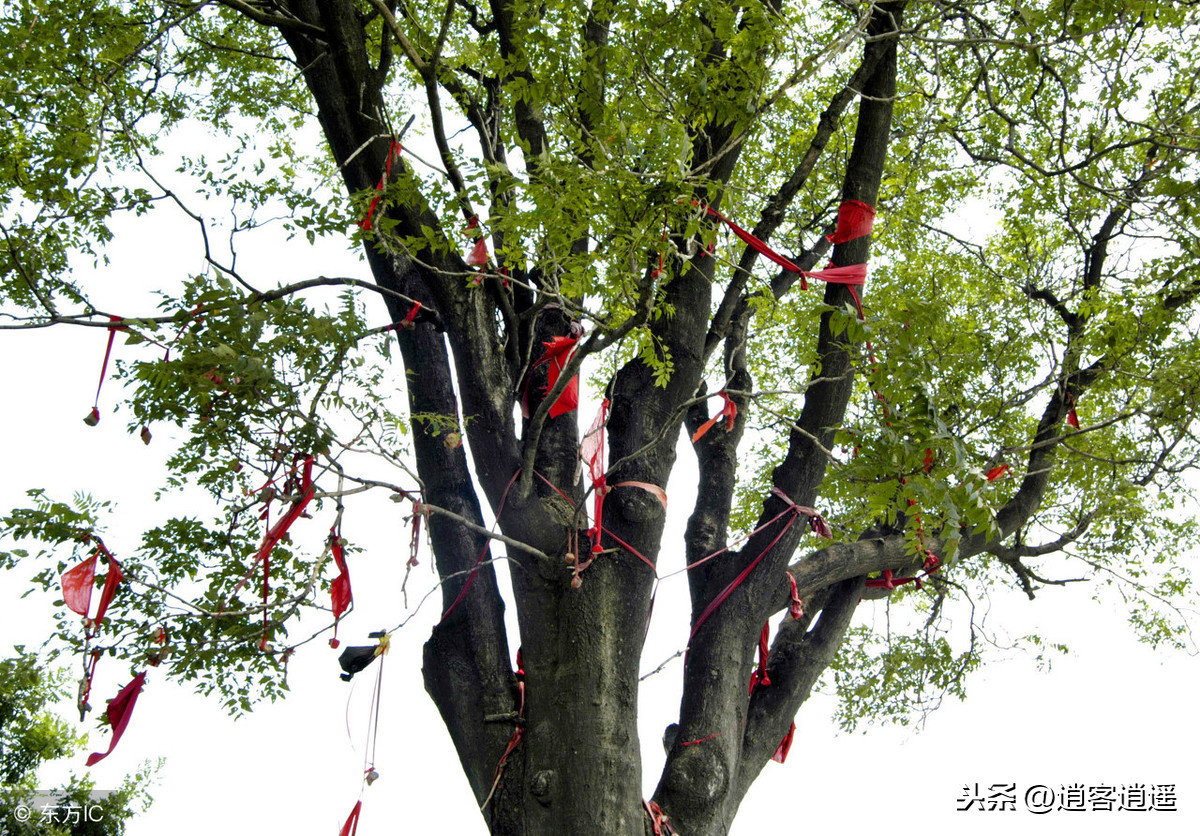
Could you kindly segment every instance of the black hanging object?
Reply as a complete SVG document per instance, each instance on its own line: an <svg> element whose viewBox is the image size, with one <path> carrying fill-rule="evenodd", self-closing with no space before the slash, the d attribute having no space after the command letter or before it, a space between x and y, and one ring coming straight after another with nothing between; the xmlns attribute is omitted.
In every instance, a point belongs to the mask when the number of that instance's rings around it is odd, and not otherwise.
<svg viewBox="0 0 1200 836"><path fill-rule="evenodd" d="M351 646L346 648L339 657L339 664L344 672L339 677L344 681L350 681L355 673L360 672L370 665L378 655L379 645L369 646ZM372 638L381 638L386 635L386 631L377 631L368 635Z"/></svg>

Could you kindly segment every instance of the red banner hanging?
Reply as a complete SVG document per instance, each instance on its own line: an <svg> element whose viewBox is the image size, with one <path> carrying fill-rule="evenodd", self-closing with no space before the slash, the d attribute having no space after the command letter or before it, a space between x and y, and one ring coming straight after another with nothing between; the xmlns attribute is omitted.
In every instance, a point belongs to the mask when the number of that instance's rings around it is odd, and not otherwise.
<svg viewBox="0 0 1200 836"><path fill-rule="evenodd" d="M108 705L106 715L113 730L113 737L106 752L90 754L85 764L90 767L107 757L113 751L123 735L131 717L135 704L144 684L146 673L142 672L126 685Z"/></svg>
<svg viewBox="0 0 1200 836"><path fill-rule="evenodd" d="M772 760L781 764L785 762L791 747L796 729L795 723L792 722L788 731L780 743L772 756Z"/></svg>
<svg viewBox="0 0 1200 836"><path fill-rule="evenodd" d="M330 642L331 647L336 649L339 645L337 637L338 624L341 617L349 607L353 600L350 578L344 552L344 548L338 527L337 524L330 529L330 549L339 573L331 585L331 605L335 618L334 635Z"/></svg>
<svg viewBox="0 0 1200 836"><path fill-rule="evenodd" d="M875 208L864 202L856 200L847 200L840 205L838 211L837 227L834 233L825 237L830 242L836 244L843 244L872 233L876 213Z"/></svg>
<svg viewBox="0 0 1200 836"><path fill-rule="evenodd" d="M543 343L544 351L540 358L535 362L534 367L547 363L549 364L546 392L554 388L564 368L569 362L578 342L578 337L560 336ZM578 375L574 375L552 405L549 413L551 418L558 417L577 408L579 399Z"/></svg>

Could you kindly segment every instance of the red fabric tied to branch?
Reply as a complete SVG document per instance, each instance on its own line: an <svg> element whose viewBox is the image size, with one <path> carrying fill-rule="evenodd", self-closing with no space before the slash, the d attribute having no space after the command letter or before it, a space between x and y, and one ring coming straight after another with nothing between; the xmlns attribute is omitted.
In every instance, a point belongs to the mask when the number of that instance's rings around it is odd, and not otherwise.
<svg viewBox="0 0 1200 836"><path fill-rule="evenodd" d="M719 412L699 427L693 435L691 440L694 443L704 436L707 432L723 418L726 422L726 431L730 432L733 430L737 413L737 406L725 391L721 390L718 394L723 398L724 404Z"/></svg>
<svg viewBox="0 0 1200 836"><path fill-rule="evenodd" d="M399 324L399 328L410 328L414 327L415 319L422 307L422 303L419 301L414 301L410 309L403 320Z"/></svg>
<svg viewBox="0 0 1200 836"><path fill-rule="evenodd" d="M313 455L308 455L304 460L300 481L300 497L278 521L269 529L254 559L254 564L261 562L263 566L263 584L262 588L263 610L263 635L259 645L264 651L267 647L269 623L268 614L269 576L269 560L271 552L287 533L292 524L298 519L315 494L312 482Z"/></svg>
<svg viewBox="0 0 1200 836"><path fill-rule="evenodd" d="M99 557L98 548L92 555L76 566L63 574L61 579L64 601L67 607L87 619L89 613L91 596L94 585L94 579L96 563Z"/></svg>
<svg viewBox="0 0 1200 836"><path fill-rule="evenodd" d="M89 768L112 753L121 738L129 722L135 705L145 680L146 673L142 672L126 685L108 705L106 715L113 730L113 737L107 750L102 753L93 753L87 759L86 764Z"/></svg>
<svg viewBox="0 0 1200 836"><path fill-rule="evenodd" d="M488 251L486 245L486 239L481 232L466 260L466 264L475 267L481 267L486 266L488 259ZM479 227L478 218L473 216L470 220L467 228L468 232L475 230Z"/></svg>
<svg viewBox="0 0 1200 836"><path fill-rule="evenodd" d="M834 244L842 244L867 235L872 232L876 211L871 205L857 200L847 200L840 205L838 211L837 227L833 234L826 236L827 240Z"/></svg>
<svg viewBox="0 0 1200 836"><path fill-rule="evenodd" d="M111 316L109 318L111 323L108 327L108 338L93 407L83 421L90 426L96 426L99 422L101 417L98 407L98 403L101 391L107 375L107 366L109 362L117 330L129 330L124 326L115 325L123 321L123 317Z"/></svg>
<svg viewBox="0 0 1200 836"><path fill-rule="evenodd" d="M929 550L925 550L925 560L922 567L924 571L922 575L910 577L895 577L892 570L885 570L880 578L868 578L865 585L870 588L882 588L893 590L900 586L910 583L915 583L917 590L921 589L921 580L939 570L940 560Z"/></svg>
<svg viewBox="0 0 1200 836"><path fill-rule="evenodd" d="M723 222L733 233L754 250L789 272L803 274L804 271L791 261L777 252L751 233L745 230L711 207L706 205L704 207L707 214Z"/></svg>
<svg viewBox="0 0 1200 836"><path fill-rule="evenodd" d="M1069 408L1066 419L1067 424L1076 430L1080 430L1080 423L1076 409L1074 396L1068 393L1066 397L1066 402Z"/></svg>
<svg viewBox="0 0 1200 836"><path fill-rule="evenodd" d="M361 798L356 803L347 819L342 827L339 836L355 836L357 830L362 804Z"/></svg>
<svg viewBox="0 0 1200 836"><path fill-rule="evenodd" d="M769 686L771 682L767 669L769 650L769 621L763 625L760 635L758 646L759 665L752 674L749 684L749 693L752 694L757 686Z"/></svg>
<svg viewBox="0 0 1200 836"><path fill-rule="evenodd" d="M65 605L73 611L84 617L88 624L88 634L93 635L102 622L108 608L123 578L123 574L118 563L101 541L97 540L97 547L93 554L76 566L64 573L61 580ZM95 581L95 572L97 563L102 554L105 558L109 566L95 617L89 618L90 603Z"/></svg>
<svg viewBox="0 0 1200 836"><path fill-rule="evenodd" d="M796 729L795 723L793 721L790 726L789 730L781 741L771 759L781 764L784 763L791 747Z"/></svg>
<svg viewBox="0 0 1200 836"><path fill-rule="evenodd" d="M364 232L370 231L373 227L373 217L382 196L383 191L389 182L393 162L403 150L401 145L393 139L390 143L384 171L376 187L376 194L372 199L365 216L359 223L360 229Z"/></svg>
<svg viewBox="0 0 1200 836"><path fill-rule="evenodd" d="M789 614L791 618L797 620L803 617L802 602L798 594L798 588L794 577L790 572L786 572L790 587L790 597Z"/></svg>
<svg viewBox="0 0 1200 836"><path fill-rule="evenodd" d="M789 259L775 251L760 239L740 227L711 207L705 205L706 212L727 225L740 239L757 252L787 271L800 275L802 288L807 289L806 279L817 279L827 282L855 286L864 284L867 270L865 263L839 267L831 267L817 271L805 271Z"/></svg>
<svg viewBox="0 0 1200 836"><path fill-rule="evenodd" d="M775 519L788 513L789 519L770 543L747 565L745 569L714 598L694 621L689 637L689 645L706 621L728 598L749 575L784 535L799 515L807 515L810 527L815 531L826 532L823 536L831 536L828 526L816 511L810 507L796 504L779 488L773 486L771 493L785 501L790 506ZM820 529L816 526L819 521Z"/></svg>
<svg viewBox="0 0 1200 836"><path fill-rule="evenodd" d="M651 820L652 826L652 831L655 836L672 836L676 833L670 824L668 816L664 813L659 805L653 801L643 801L644 807Z"/></svg>
<svg viewBox="0 0 1200 836"><path fill-rule="evenodd" d="M332 647L337 648L337 628L341 617L349 607L353 600L351 584L340 533L335 525L330 531L330 549L339 573L331 585L331 605L335 617L334 636L330 643Z"/></svg>
<svg viewBox="0 0 1200 836"><path fill-rule="evenodd" d="M570 359L578 342L578 337L559 336L543 343L545 348L543 355L536 361L535 366L545 363L549 364L546 392L552 390L557 383L560 375ZM577 408L579 398L578 375L574 375L552 405L549 412L551 418L556 418Z"/></svg>

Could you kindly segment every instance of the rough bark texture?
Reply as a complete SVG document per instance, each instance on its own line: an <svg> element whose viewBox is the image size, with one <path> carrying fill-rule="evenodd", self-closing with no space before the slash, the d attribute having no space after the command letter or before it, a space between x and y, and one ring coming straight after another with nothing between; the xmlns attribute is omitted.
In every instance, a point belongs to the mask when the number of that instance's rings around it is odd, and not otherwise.
<svg viewBox="0 0 1200 836"><path fill-rule="evenodd" d="M428 503L453 513L432 516L433 547L448 613L424 647L425 685L441 713L493 834L641 834L653 828L642 801L637 725L638 672L654 574L642 559L656 561L666 516L654 497L639 489L607 488L603 552L575 587L571 562L591 556L580 503L591 501L578 474L578 416L548 416L546 367L534 365L544 342L576 327L560 309L535 307L546 277L534 263L510 294L493 275L475 274L459 255L459 238L419 202L394 202L381 208L394 232L372 238L367 257L377 284L400 295L387 297L393 320L403 319L409 297L435 313L398 334L413 414L463 415L477 483L468 471L466 449L419 427L414 445ZM736 553L689 570L693 625L677 734L654 799L681 834L709 836L726 833L742 799L843 640L867 573L909 565L901 535L869 536L854 544L834 544L788 567L809 519L779 495L764 501L759 530ZM703 486L683 538L689 563L725 546L750 379L744 352L749 313L745 286L758 254L748 248L714 309L715 259L705 255L664 264L665 277L648 267L641 292L651 294L655 280L674 315L658 317L648 327L674 364L669 382L656 389L653 369L635 358L610 382L609 485L631 480L665 487L673 469L680 427L692 432L708 417L701 374L707 357L722 345L728 388L741 409L731 432L712 432L695 444ZM381 69L368 60L367 20L350 0L290 0L286 8L302 25L281 28L317 106L322 128L351 194L373 189L388 163L391 136L382 119ZM754 232L767 240L816 165L842 114L861 91L856 130L841 197L874 205L886 160L897 74L896 40L905 3L884 3L873 9L860 64L826 108L802 162L767 203ZM833 332L827 312L816 335L819 366L772 484L797 505L815 505L827 466L827 456L854 386L855 346ZM483 102L438 75L428 44L404 45L437 113L439 83L458 100L491 163L504 163L500 124L506 118L524 148L528 176L536 179L547 138L537 109L519 95L506 111L495 79L483 79ZM485 539L477 482L507 538L526 545L509 551L524 670L523 696L512 668L500 596ZM743 141L736 119L716 116L691 133L691 165L720 190L737 168ZM590 129L604 103L607 21L597 5L579 33L584 50L595 58L579 86L578 121ZM797 580L808 613L778 629L770 659L770 684L746 693L753 650L764 622L787 605L788 568ZM516 80L534 81L522 54L524 34L534 23L511 3L494 0L491 26ZM1039 503L1053 444L1031 453L1030 476L1001 516L1001 529L1011 532ZM1089 373L1080 371L1048 406L1038 438L1051 436L1066 414L1066 391L1086 386ZM420 234L432 229L448 243L410 257L387 241ZM831 257L838 266L867 262L870 237L836 246ZM853 298L846 286L829 284L823 301L840 309ZM698 243L671 229L675 252L696 251ZM724 45L714 39L703 61L724 61ZM797 277L785 273L771 287L781 296ZM386 26L395 25L390 4L374 3ZM407 176L406 161L392 159L393 182ZM529 414L519 428L512 415L522 400ZM966 555L986 548L981 539L963 542ZM493 207L507 206L510 196L494 188ZM809 268L823 250L816 249L801 260ZM464 227L473 212L461 194ZM442 158L454 181L453 159Z"/></svg>

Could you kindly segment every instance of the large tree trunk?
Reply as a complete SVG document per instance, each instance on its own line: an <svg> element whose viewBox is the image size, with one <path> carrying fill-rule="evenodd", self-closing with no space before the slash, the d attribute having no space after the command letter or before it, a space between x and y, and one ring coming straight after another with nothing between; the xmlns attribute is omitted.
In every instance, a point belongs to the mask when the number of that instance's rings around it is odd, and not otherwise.
<svg viewBox="0 0 1200 836"><path fill-rule="evenodd" d="M483 518L463 448L414 425L418 469L429 505L454 513L432 515L432 535L446 614L425 647L424 681L444 720L493 834L641 834L653 828L642 799L637 719L638 674L654 574L666 514L652 495L637 488L607 488L601 555L575 585L572 562L590 555L585 519L574 510L585 500L585 485L578 477L577 414L543 420L544 369L534 368L525 382L520 358L573 327L563 314L550 312L522 333L517 357L496 338L493 279L477 293L467 289L470 272L454 247L411 259L380 234L368 244L368 261L394 320L402 320L413 298L434 312L398 332L413 414L470 415L465 427L476 474L503 534L525 547L508 549L519 622L523 683L511 669L501 600L481 529ZM780 633L771 674L778 684L747 700L745 663L764 619L780 609L774 593L803 526L794 526L692 641L681 714L681 741L729 728L740 733L709 736L706 746L674 746L655 799L688 836L725 833L745 792L840 642L860 594L861 580L842 582L810 596L808 617ZM664 301L674 312L649 326L672 359L672 375L664 388L654 387L652 368L634 359L612 380L608 430L612 486L629 480L665 487L675 462L675 441L700 384L710 332L714 258L674 265ZM370 64L363 21L348 0L292 0L290 13L326 33L320 40L301 30L281 29L303 70L327 140L351 194L373 189L389 163L392 139L382 119L381 79ZM828 447L852 388L850 346L832 336L826 315L818 340L825 376L838 379L812 387L787 459L774 481L800 504L813 502L826 465L811 442ZM877 13L863 66L870 101L864 105L843 197L874 202L887 142L895 75L895 32L899 4ZM704 493L685 535L688 556L710 553L727 526L744 413L735 430L700 447ZM741 143L732 120L695 131L693 159L715 183L726 183L737 165ZM753 538L736 558L691 574L694 618L784 527L782 522ZM441 229L437 217L419 204L381 206L397 237ZM535 414L518 435L512 416L513 393L523 389ZM538 142L537 115L517 108L516 128L532 147ZM835 249L839 265L866 261L868 240ZM750 388L743 360L731 355L726 364L739 386ZM845 288L830 285L825 300L835 306L849 299ZM403 157L390 159L393 182L407 174ZM603 28L589 19L590 36L601 41ZM780 510L769 501L764 520ZM522 471L532 460L538 478Z"/></svg>

